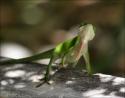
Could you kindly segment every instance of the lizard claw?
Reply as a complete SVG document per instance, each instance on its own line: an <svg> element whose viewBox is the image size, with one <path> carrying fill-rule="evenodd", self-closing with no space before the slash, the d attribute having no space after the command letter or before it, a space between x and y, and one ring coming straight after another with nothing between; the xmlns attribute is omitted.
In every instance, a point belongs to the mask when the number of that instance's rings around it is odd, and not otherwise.
<svg viewBox="0 0 125 98"><path fill-rule="evenodd" d="M45 83L46 82L42 82L40 83L35 86L36 88L39 87Z"/></svg>
<svg viewBox="0 0 125 98"><path fill-rule="evenodd" d="M40 87L42 85L46 83L49 85L52 83L50 83L48 78L44 77L45 78L40 79L40 83L37 85L36 86L36 87Z"/></svg>
<svg viewBox="0 0 125 98"><path fill-rule="evenodd" d="M51 84L47 81L44 81L42 82L37 85L36 84L36 88L41 86L46 83L49 85Z"/></svg>

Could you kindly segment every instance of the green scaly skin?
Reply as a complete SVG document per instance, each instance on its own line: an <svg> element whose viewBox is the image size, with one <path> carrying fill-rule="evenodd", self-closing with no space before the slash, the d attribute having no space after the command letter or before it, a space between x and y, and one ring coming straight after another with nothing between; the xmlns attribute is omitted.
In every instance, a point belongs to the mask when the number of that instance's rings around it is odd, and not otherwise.
<svg viewBox="0 0 125 98"><path fill-rule="evenodd" d="M47 67L45 76L43 80L44 80L44 82L48 83L50 76L50 72L52 64L52 63L56 62L54 61L60 58L62 59L62 64L65 65L63 64L68 64L72 63L77 64L77 63L81 56L83 56L85 60L86 66L87 71L90 76L92 73L90 64L88 48L88 42L93 39L95 35L94 30L94 28L92 24L87 24L83 26L82 26L79 28L79 32L77 36L73 38L62 43L61 43L54 48L42 53L36 54L32 56L20 59L14 59L5 61L1 61L0 64L1 65L13 64L22 63L33 62L37 60L46 58L50 58L50 61ZM38 87L41 85L39 84L37 87Z"/></svg>

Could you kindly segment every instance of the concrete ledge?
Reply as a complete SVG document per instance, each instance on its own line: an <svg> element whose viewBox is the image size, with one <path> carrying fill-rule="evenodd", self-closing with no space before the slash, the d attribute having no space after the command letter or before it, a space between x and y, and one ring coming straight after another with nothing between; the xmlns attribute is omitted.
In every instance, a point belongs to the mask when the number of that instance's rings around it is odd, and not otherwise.
<svg viewBox="0 0 125 98"><path fill-rule="evenodd" d="M124 98L125 94L125 78L108 75L106 75L99 73L95 74L91 77L88 76L84 70L73 69L69 68L65 69L62 69L56 73L52 79L53 83L52 85L43 84L43 85L38 88L36 88L34 87L38 84L39 80L43 75L46 66L37 64L16 64L14 65L10 65L4 66L0 65L0 98ZM41 71L39 74L37 73L40 69Z"/></svg>

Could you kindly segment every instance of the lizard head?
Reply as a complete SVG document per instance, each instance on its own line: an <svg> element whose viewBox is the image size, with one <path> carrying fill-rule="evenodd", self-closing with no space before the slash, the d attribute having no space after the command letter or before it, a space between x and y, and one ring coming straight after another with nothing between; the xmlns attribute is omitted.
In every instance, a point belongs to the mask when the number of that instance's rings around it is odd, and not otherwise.
<svg viewBox="0 0 125 98"><path fill-rule="evenodd" d="M87 43L88 41L93 39L95 35L94 28L92 24L86 24L82 26L80 26L79 30L79 34L78 34L82 40L83 42Z"/></svg>

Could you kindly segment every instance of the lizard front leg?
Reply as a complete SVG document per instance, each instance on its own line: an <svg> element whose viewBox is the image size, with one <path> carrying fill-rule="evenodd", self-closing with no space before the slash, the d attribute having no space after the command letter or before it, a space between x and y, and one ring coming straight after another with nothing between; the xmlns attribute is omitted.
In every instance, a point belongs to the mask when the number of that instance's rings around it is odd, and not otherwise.
<svg viewBox="0 0 125 98"><path fill-rule="evenodd" d="M89 75L92 75L92 73L90 61L88 49L88 46L86 46L86 48L83 53L83 56L85 60L86 68Z"/></svg>

